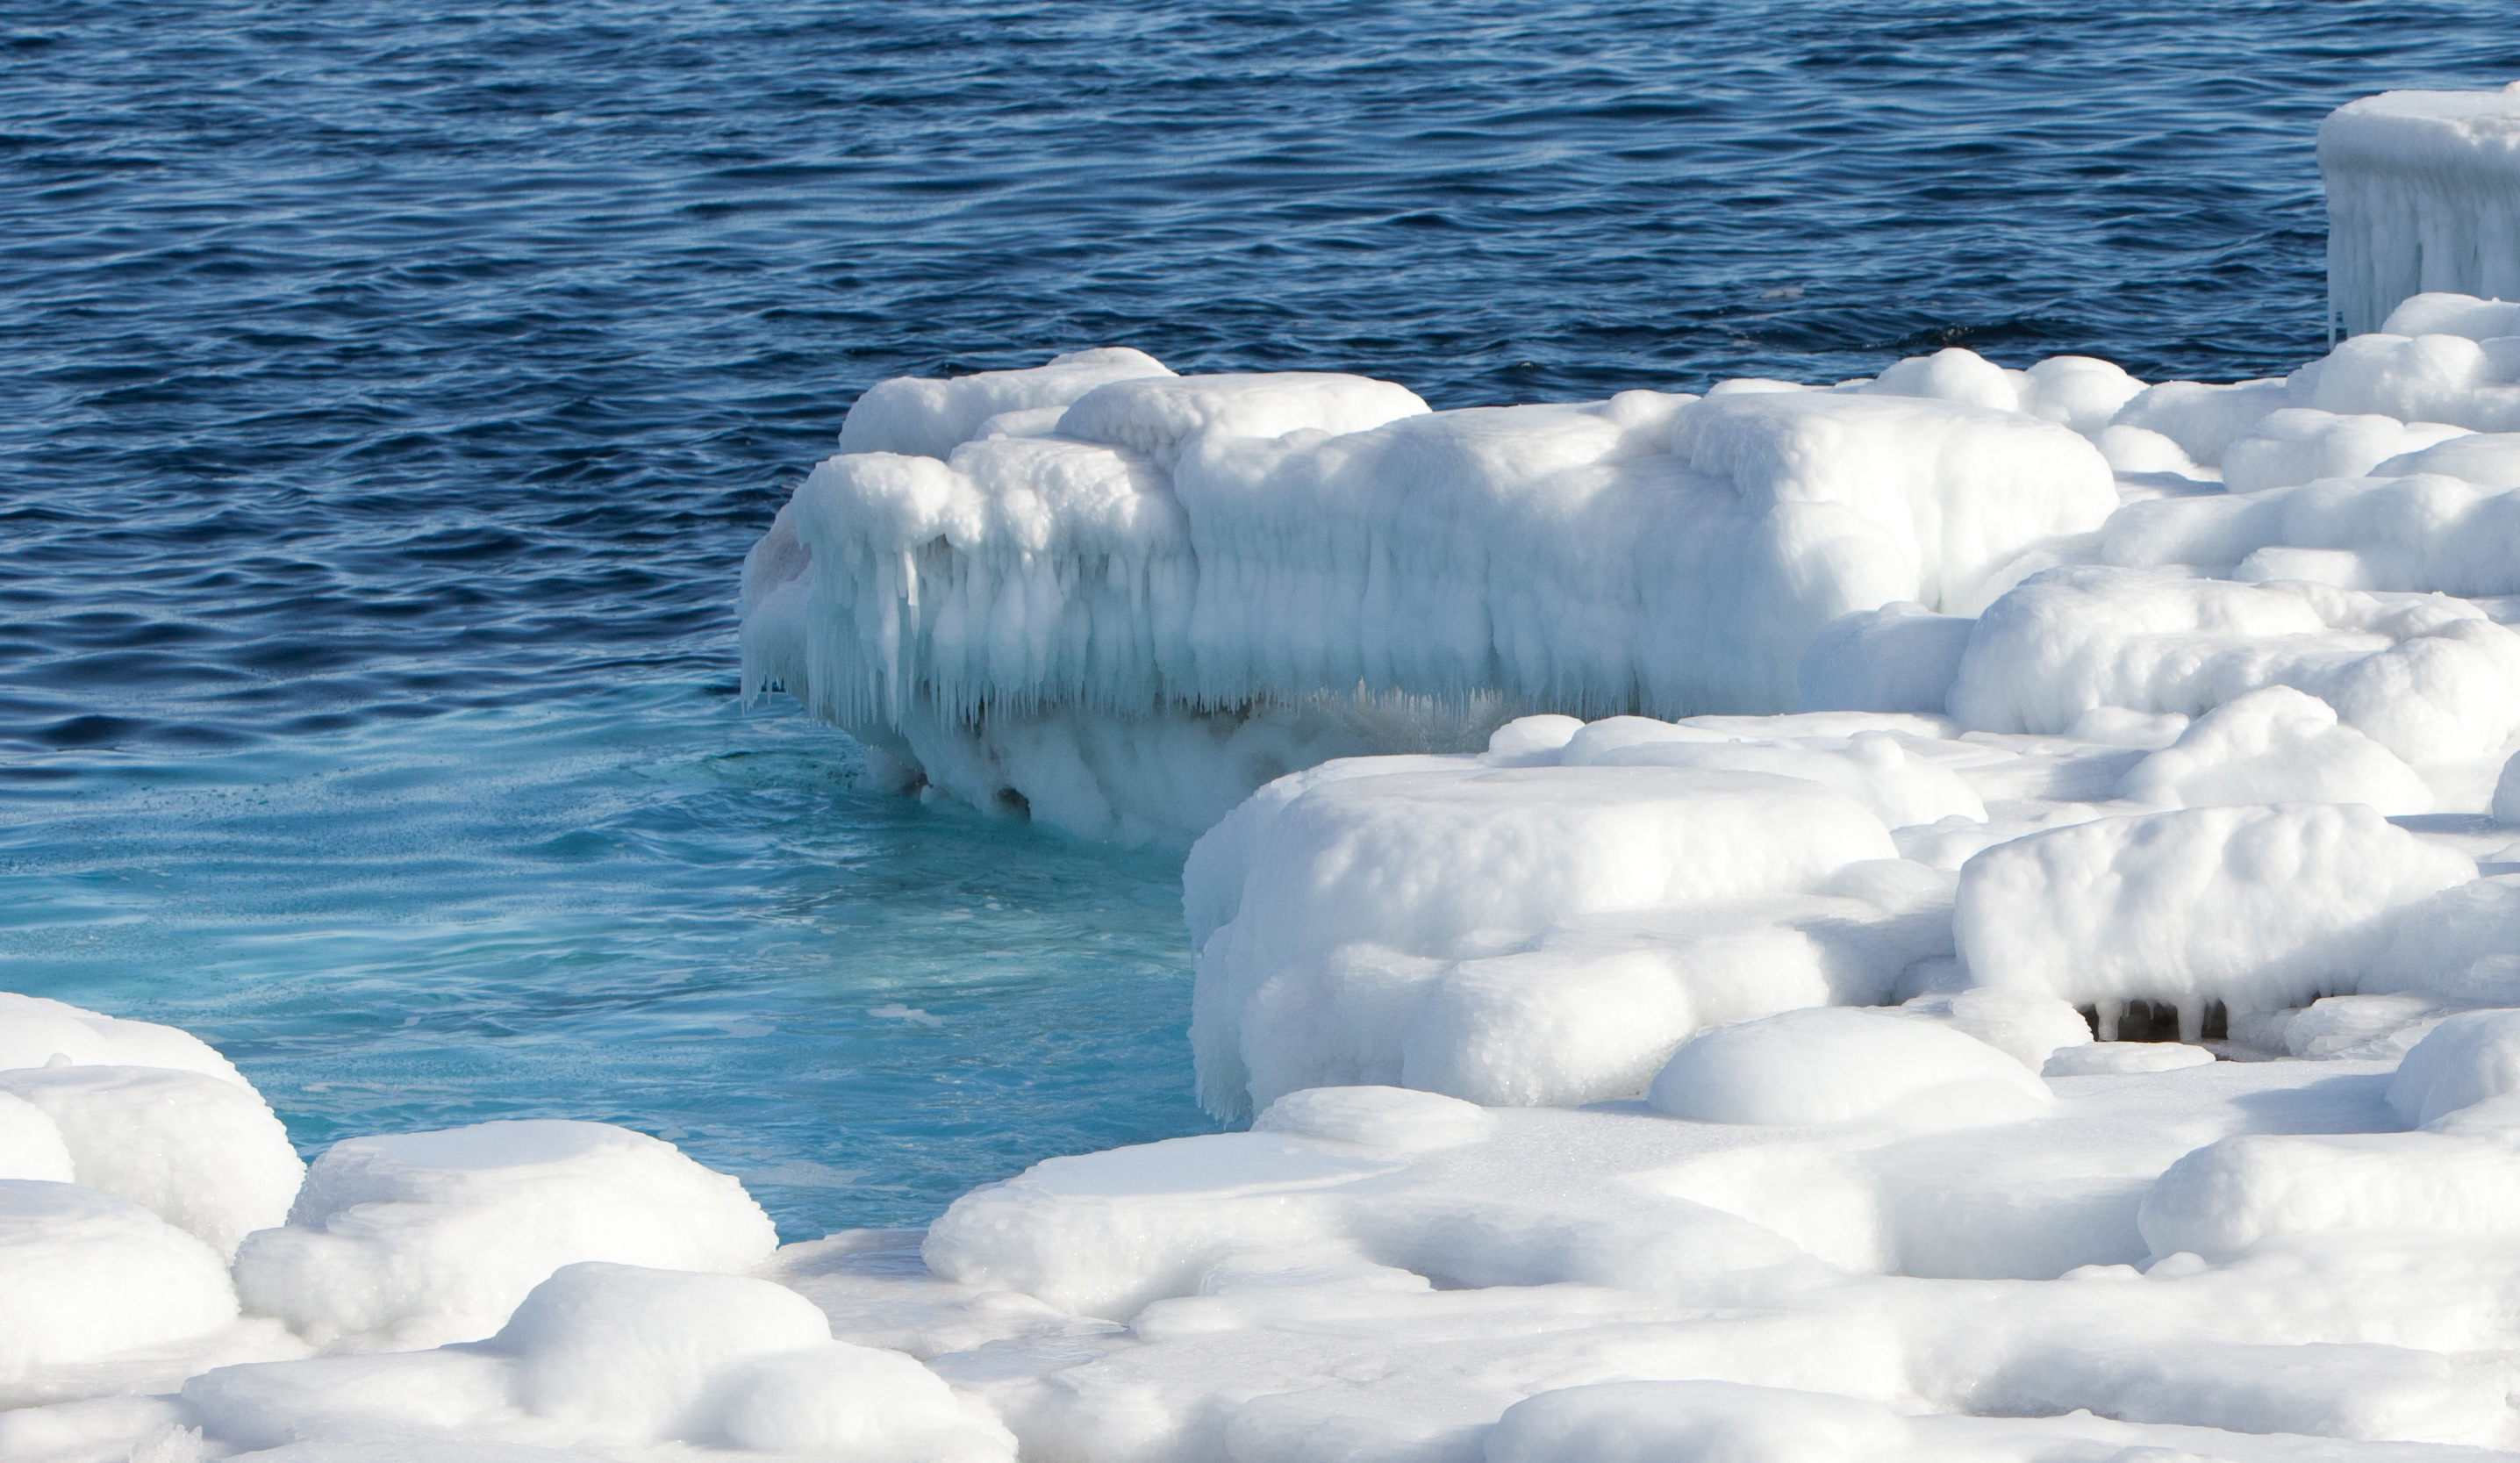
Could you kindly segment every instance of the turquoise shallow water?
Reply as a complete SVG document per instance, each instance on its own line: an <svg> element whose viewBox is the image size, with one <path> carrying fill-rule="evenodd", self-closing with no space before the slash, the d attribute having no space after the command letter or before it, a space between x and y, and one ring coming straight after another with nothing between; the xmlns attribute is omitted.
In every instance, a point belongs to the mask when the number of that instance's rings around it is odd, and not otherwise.
<svg viewBox="0 0 2520 1463"><path fill-rule="evenodd" d="M531 706L474 709L221 754L104 758L17 801L37 814L0 831L0 985L189 1028L220 1046L257 1082L309 1152L339 1136L510 1117L584 1117L650 1130L745 1180L792 1239L842 1226L922 1223L964 1188L1045 1156L1210 1128L1189 1100L1187 965L1176 859L1081 846L1011 822L852 790L849 744L775 703L745 714L709 685L666 681Z"/></svg>

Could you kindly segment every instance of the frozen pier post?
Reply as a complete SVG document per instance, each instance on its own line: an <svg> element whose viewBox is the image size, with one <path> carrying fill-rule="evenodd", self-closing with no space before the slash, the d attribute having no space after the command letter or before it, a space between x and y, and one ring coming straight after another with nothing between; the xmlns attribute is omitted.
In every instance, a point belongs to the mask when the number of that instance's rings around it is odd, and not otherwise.
<svg viewBox="0 0 2520 1463"><path fill-rule="evenodd" d="M2329 211L2328 275L2330 325L2349 335L2376 331L2397 303L2421 292L2453 292L2492 298L2520 299L2520 82L2496 92L2393 91L2352 102L2330 114L2319 128L2318 152Z"/></svg>

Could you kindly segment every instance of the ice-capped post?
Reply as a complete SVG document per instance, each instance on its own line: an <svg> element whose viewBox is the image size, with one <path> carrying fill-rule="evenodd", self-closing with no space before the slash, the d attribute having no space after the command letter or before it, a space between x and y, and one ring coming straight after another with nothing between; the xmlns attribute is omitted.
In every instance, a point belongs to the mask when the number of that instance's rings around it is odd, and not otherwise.
<svg viewBox="0 0 2520 1463"><path fill-rule="evenodd" d="M2330 326L2348 335L2377 331L2399 302L2423 292L2452 292L2498 299L2520 298L2520 81L2494 92L2393 91L2354 101L2331 114L2320 125L2317 150L2329 211L2328 272Z"/></svg>

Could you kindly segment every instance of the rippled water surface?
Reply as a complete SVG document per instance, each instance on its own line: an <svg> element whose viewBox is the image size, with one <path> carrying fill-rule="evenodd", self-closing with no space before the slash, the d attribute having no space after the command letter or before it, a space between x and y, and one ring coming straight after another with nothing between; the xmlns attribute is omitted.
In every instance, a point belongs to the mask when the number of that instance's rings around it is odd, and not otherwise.
<svg viewBox="0 0 2520 1463"><path fill-rule="evenodd" d="M1343 368L1400 380L1439 405L1579 397L1752 373L1831 380L1950 342L2015 363L2065 350L2108 355L2143 375L2233 379L2289 367L2321 344L2321 228L2311 134L2333 105L2386 87L2496 87L2520 72L2520 37L2502 5L1874 3L1271 5L140 4L19 0L0 19L0 984L198 1029L235 1054L310 1147L346 1132L552 1113L629 1121L749 1176L790 1232L909 1219L1037 1156L1195 1128L1182 1032L1189 986L1174 865L853 791L847 744L784 712L733 707L732 569L860 389L884 376L1021 365L1083 343L1138 344L1182 369Z"/></svg>

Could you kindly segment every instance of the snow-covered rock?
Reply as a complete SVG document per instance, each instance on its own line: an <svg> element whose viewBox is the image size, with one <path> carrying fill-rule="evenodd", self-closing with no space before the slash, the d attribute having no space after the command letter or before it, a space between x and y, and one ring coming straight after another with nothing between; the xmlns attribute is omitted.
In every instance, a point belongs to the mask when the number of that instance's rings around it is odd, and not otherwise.
<svg viewBox="0 0 2520 1463"><path fill-rule="evenodd" d="M250 1234L237 1256L236 1277L245 1303L322 1345L371 1350L476 1340L497 1330L527 1292L566 1264L594 1259L676 1269L742 1271L765 1259L777 1244L771 1223L735 1178L701 1167L665 1142L608 1124L553 1120L488 1122L440 1131L342 1140L312 1165L285 1225Z"/></svg>

